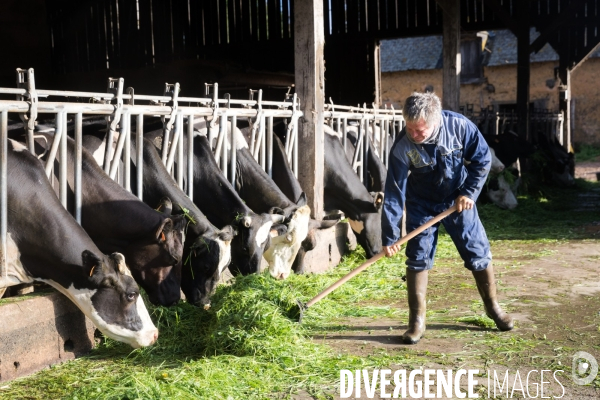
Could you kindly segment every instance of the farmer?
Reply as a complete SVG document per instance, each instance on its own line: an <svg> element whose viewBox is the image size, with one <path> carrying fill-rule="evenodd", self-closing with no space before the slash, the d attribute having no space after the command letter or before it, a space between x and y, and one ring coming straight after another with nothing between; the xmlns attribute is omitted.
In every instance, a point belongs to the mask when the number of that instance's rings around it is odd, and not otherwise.
<svg viewBox="0 0 600 400"><path fill-rule="evenodd" d="M403 207L406 203L406 232L414 230L446 209L456 204L457 211L441 221L457 248L466 268L472 271L487 314L501 331L513 329L513 319L502 310L498 304L489 242L477 212L475 202L486 180L491 164L491 155L487 144L476 126L462 115L441 109L440 99L434 93L414 93L406 100L403 110L406 125L391 149L382 216L382 242L385 255L391 257L401 249L393 244L400 238L400 223L403 213ZM425 332L427 273L432 268L437 243L439 222L432 227L408 241L406 248L406 278L408 294L409 316L408 329L402 337L403 343L416 344Z"/></svg>

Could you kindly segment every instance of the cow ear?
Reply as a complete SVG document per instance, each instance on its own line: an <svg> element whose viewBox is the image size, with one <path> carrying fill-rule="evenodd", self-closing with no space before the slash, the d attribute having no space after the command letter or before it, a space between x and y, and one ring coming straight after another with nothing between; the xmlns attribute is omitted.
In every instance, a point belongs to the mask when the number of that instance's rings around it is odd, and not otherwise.
<svg viewBox="0 0 600 400"><path fill-rule="evenodd" d="M168 233L172 231L174 226L173 221L171 218L165 218L160 226L156 232L156 238L159 243L162 243L166 241L166 238L165 233Z"/></svg>
<svg viewBox="0 0 600 400"><path fill-rule="evenodd" d="M307 204L307 198L305 192L302 192L302 193L299 197L296 202L296 205L301 206L303 206Z"/></svg>
<svg viewBox="0 0 600 400"><path fill-rule="evenodd" d="M125 262L125 257L120 253L115 252L110 255L110 257L114 262L116 266L116 270L121 274L124 275L131 276L131 273Z"/></svg>
<svg viewBox="0 0 600 400"><path fill-rule="evenodd" d="M82 264L87 275L92 276L96 271L96 273L102 270L101 265L102 267L102 259L90 251L85 249L82 253Z"/></svg>
<svg viewBox="0 0 600 400"><path fill-rule="evenodd" d="M384 198L384 193L382 192L371 192L372 197L373 195L374 202L375 203L373 203L376 209L378 210L382 207Z"/></svg>
<svg viewBox="0 0 600 400"><path fill-rule="evenodd" d="M162 214L166 216L170 216L172 213L172 203L170 199L165 197L163 198L162 198L156 210L157 211L161 212Z"/></svg>
<svg viewBox="0 0 600 400"><path fill-rule="evenodd" d="M285 214L284 210L279 207L271 207L268 213L271 214L285 215Z"/></svg>

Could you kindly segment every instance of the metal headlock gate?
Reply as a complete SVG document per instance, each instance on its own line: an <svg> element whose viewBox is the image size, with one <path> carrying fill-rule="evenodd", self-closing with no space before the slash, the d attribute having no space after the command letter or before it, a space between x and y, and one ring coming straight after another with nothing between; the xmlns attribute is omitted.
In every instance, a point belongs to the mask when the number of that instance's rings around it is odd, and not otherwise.
<svg viewBox="0 0 600 400"><path fill-rule="evenodd" d="M388 169L390 149L397 136L405 125L401 110L396 110L392 107L380 109L373 104L373 108L368 108L365 103L362 107L358 106L354 107L348 106L334 105L330 98L330 103L326 104L324 115L327 124L337 132L342 141L344 152L347 147L348 133L352 126L357 127L357 133L355 149L351 163L353 168L357 173L361 181L366 185L368 178L368 168L367 163L369 152L373 151Z"/></svg>
<svg viewBox="0 0 600 400"><path fill-rule="evenodd" d="M0 290L13 284L7 280L7 177L8 115L13 112L19 115L27 132L27 147L34 155L34 130L37 117L41 114L55 114L55 133L45 166L46 175L51 178L55 159L59 157L59 198L65 209L67 204L67 134L70 129L74 130L76 154L74 166L74 218L81 224L82 133L85 116L106 116L108 129L105 143L111 143L118 132L117 145L113 152L112 146L105 146L104 170L112 179L116 178L122 160L130 160L131 118L136 118L135 137L136 142L137 188L138 197L142 198L143 166L143 138L144 116L156 116L162 119L164 132L163 137L162 160L168 170L175 178L180 188L193 200L193 180L189 179L184 183L184 167L188 176L193 176L193 123L196 117L206 118L209 141L216 140L214 151L217 163L233 185L235 181L236 149L234 134L229 141L227 123L231 124L231 132L238 118L249 118L252 135L250 146L253 156L271 176L272 171L273 119L282 119L286 124L288 132L285 148L289 163L297 177L298 133L298 118L303 115L299 108L299 101L295 94L286 96L286 102L262 101L262 91L250 91L250 100L218 99L218 84L206 85L207 94L212 87L212 97L179 97L180 84L166 84L163 96L135 94L133 88L124 89L124 80L109 78L107 93L63 91L35 89L34 70L17 69L17 88L0 88L0 95L16 95L16 100L0 100ZM130 162L123 162L123 187L130 192ZM62 101L39 101L48 97L73 98L84 102ZM186 138L188 142L188 155L184 157L183 142ZM69 124L69 115L74 117L73 123ZM257 101L252 98L255 93L259 94ZM187 125L187 135L184 139L184 129ZM177 157L177 171L173 168Z"/></svg>

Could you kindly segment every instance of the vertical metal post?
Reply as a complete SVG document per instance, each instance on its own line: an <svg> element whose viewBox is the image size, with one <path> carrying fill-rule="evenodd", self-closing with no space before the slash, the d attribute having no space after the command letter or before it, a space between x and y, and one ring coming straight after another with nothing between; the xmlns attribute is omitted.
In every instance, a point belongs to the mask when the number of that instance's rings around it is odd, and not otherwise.
<svg viewBox="0 0 600 400"><path fill-rule="evenodd" d="M193 180L194 154L193 149L194 145L193 140L193 127L194 115L190 114L188 118L188 123L187 138L188 142L187 163L187 187L188 197L193 201Z"/></svg>
<svg viewBox="0 0 600 400"><path fill-rule="evenodd" d="M369 123L367 119L365 122L366 126L365 135L363 142L363 146L364 153L362 162L363 174L363 182L366 188L368 185L369 178L368 171L368 158L370 147Z"/></svg>
<svg viewBox="0 0 600 400"><path fill-rule="evenodd" d="M143 114L139 114L137 117L136 126L136 168L137 194L139 199L142 200L143 198Z"/></svg>
<svg viewBox="0 0 600 400"><path fill-rule="evenodd" d="M62 118L63 124L63 132L61 136L60 147L59 174L60 200L63 207L67 208L67 142L67 112L59 114Z"/></svg>
<svg viewBox="0 0 600 400"><path fill-rule="evenodd" d="M298 178L298 121L296 121L293 128L294 134L293 155L293 168L295 177Z"/></svg>
<svg viewBox="0 0 600 400"><path fill-rule="evenodd" d="M222 140L221 155L221 168L226 179L227 179L228 174L227 145L228 141L227 116L222 116L225 120L224 127L224 131ZM233 128L231 126L231 135L234 135Z"/></svg>
<svg viewBox="0 0 600 400"><path fill-rule="evenodd" d="M8 118L6 110L3 110L1 114L0 128L1 132L0 143L0 247L0 278L6 277L7 273L6 259L7 249L7 168L7 147L8 145L7 141L8 131L7 124Z"/></svg>
<svg viewBox="0 0 600 400"><path fill-rule="evenodd" d="M127 132L128 128L127 120L129 119L129 113L126 113L121 122L120 127L120 131L116 149L114 154L109 172L109 177L114 180L115 180L121 157L127 136Z"/></svg>
<svg viewBox="0 0 600 400"><path fill-rule="evenodd" d="M260 125L260 133L261 138L260 155L260 163L263 170L266 170L266 153L265 126L265 116L261 114Z"/></svg>
<svg viewBox="0 0 600 400"><path fill-rule="evenodd" d="M237 136L235 133L234 128L237 123L237 116L233 114L231 122L232 129L231 142L231 176L230 180L231 184L235 187L236 172L237 156Z"/></svg>
<svg viewBox="0 0 600 400"><path fill-rule="evenodd" d="M178 141L182 133L182 127L178 115L175 120L175 127L173 139L168 153L168 157L166 160L166 168L168 172L172 174L175 155L175 151L177 150ZM164 147L164 142L163 145Z"/></svg>
<svg viewBox="0 0 600 400"><path fill-rule="evenodd" d="M124 186L127 191L131 193L131 178L130 174L131 160L131 117L130 113L125 113L125 119L124 124L126 125L125 136L126 134L125 143L124 154L123 158L124 168L123 167L124 175Z"/></svg>
<svg viewBox="0 0 600 400"><path fill-rule="evenodd" d="M54 138L52 144L48 158L46 162L45 171L47 177L50 178L52 171L53 171L54 163L60 142L60 139L63 132L63 123L62 112L56 113L56 126Z"/></svg>
<svg viewBox="0 0 600 400"><path fill-rule="evenodd" d="M344 118L343 121L342 141L343 143L344 153L346 152L347 142L347 118Z"/></svg>
<svg viewBox="0 0 600 400"><path fill-rule="evenodd" d="M267 141L267 172L270 177L272 177L273 152L273 116L269 116L268 120Z"/></svg>
<svg viewBox="0 0 600 400"><path fill-rule="evenodd" d="M77 113L75 117L75 154L74 177L74 184L75 206L74 208L76 221L81 225L82 189L82 113Z"/></svg>
<svg viewBox="0 0 600 400"><path fill-rule="evenodd" d="M178 134L179 138L177 148L178 154L177 161L178 159L177 170L177 182L179 187L183 192L184 188L183 181L184 162L183 141L184 141L183 136L183 131L184 121L183 114L179 113L177 117L177 121L179 128L180 133Z"/></svg>

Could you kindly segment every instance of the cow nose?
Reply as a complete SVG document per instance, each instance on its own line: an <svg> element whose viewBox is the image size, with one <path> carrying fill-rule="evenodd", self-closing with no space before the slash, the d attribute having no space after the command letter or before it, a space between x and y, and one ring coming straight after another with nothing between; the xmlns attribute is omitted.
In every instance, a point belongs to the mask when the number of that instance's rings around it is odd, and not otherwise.
<svg viewBox="0 0 600 400"><path fill-rule="evenodd" d="M284 274L285 273L280 273L278 277L278 279L282 280L285 279Z"/></svg>
<svg viewBox="0 0 600 400"><path fill-rule="evenodd" d="M158 335L158 330L156 330L153 335L153 339L151 344L153 344L157 341Z"/></svg>

